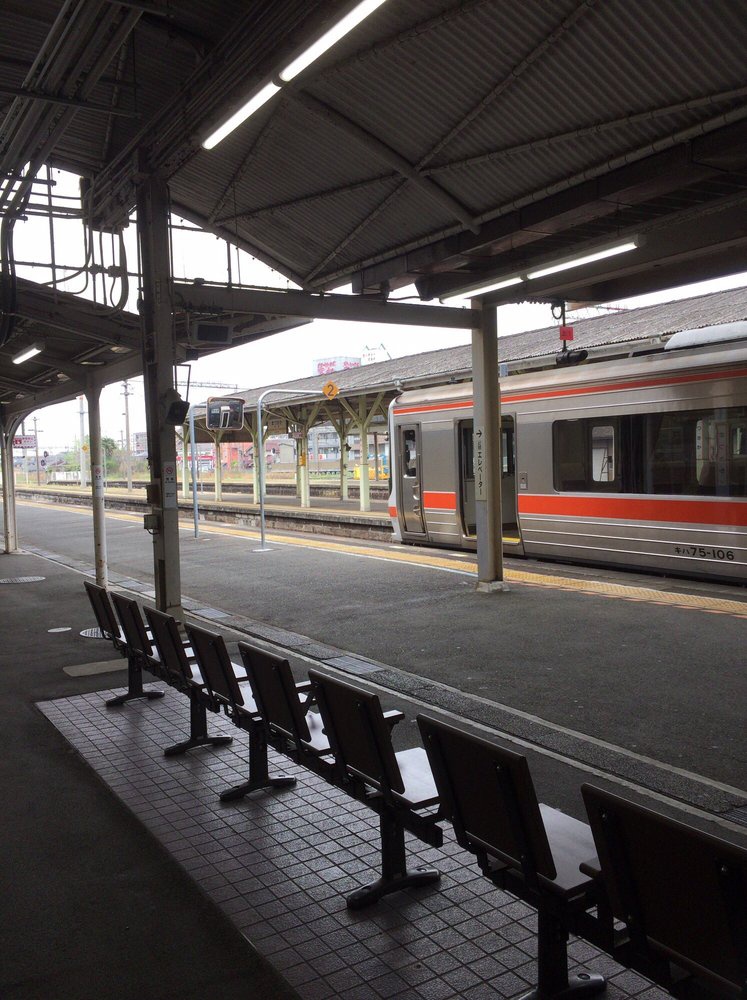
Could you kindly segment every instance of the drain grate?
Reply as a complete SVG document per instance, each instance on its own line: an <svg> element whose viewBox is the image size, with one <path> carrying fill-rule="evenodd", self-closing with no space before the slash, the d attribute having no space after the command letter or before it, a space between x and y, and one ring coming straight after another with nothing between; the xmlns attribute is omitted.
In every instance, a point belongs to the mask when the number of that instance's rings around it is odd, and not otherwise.
<svg viewBox="0 0 747 1000"><path fill-rule="evenodd" d="M88 628L81 631L80 634L82 637L93 638L105 638L101 629L97 627Z"/></svg>
<svg viewBox="0 0 747 1000"><path fill-rule="evenodd" d="M15 584L30 583L44 581L46 578L42 576L30 576L28 577L20 577L0 579L0 584Z"/></svg>

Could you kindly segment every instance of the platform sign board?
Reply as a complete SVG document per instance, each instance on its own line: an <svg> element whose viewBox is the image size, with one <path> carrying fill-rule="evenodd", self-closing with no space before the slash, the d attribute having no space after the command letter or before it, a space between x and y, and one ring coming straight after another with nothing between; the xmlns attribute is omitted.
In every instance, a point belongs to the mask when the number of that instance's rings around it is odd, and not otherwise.
<svg viewBox="0 0 747 1000"><path fill-rule="evenodd" d="M13 448L20 449L30 449L36 447L36 436L32 434L14 435L13 442Z"/></svg>
<svg viewBox="0 0 747 1000"><path fill-rule="evenodd" d="M206 425L208 429L240 429L243 424L244 399L237 397L212 397L207 399L206 408Z"/></svg>
<svg viewBox="0 0 747 1000"><path fill-rule="evenodd" d="M176 475L177 471L175 462L165 462L162 467L162 496L164 509L177 508L177 486Z"/></svg>
<svg viewBox="0 0 747 1000"><path fill-rule="evenodd" d="M282 435L287 433L288 429L288 423L286 419L282 417L276 417L268 416L266 420L267 433L271 435Z"/></svg>
<svg viewBox="0 0 747 1000"><path fill-rule="evenodd" d="M487 499L487 491L486 474L484 450L484 430L481 426L474 429L474 462L475 500L483 500Z"/></svg>
<svg viewBox="0 0 747 1000"><path fill-rule="evenodd" d="M339 387L330 379L323 387L322 391L325 396L330 400L334 398L338 395L339 391Z"/></svg>

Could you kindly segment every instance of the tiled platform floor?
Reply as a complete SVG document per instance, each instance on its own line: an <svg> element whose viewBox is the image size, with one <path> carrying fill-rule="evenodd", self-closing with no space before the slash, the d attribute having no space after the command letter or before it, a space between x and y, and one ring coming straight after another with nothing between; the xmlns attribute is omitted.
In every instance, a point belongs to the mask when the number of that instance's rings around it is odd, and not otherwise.
<svg viewBox="0 0 747 1000"><path fill-rule="evenodd" d="M520 995L535 979L535 917L530 907L493 887L479 872L472 857L459 848L447 826L443 850L434 850L411 838L408 843L413 863L433 865L442 872L441 885L394 894L366 911L348 912L344 895L378 874L378 819L371 811L299 766L272 753L273 769L298 775L295 788L258 792L237 803L220 804L217 793L248 775L247 739L226 720L210 715L211 730L235 736L233 745L165 759L162 748L183 738L188 728L187 702L170 690L163 699L106 710L103 702L113 692L102 692L41 703L41 710L107 784L257 948L307 1000L342 997L352 1000L499 1000ZM607 1000L661 1000L667 995L580 940L570 942L571 963L608 975Z"/></svg>

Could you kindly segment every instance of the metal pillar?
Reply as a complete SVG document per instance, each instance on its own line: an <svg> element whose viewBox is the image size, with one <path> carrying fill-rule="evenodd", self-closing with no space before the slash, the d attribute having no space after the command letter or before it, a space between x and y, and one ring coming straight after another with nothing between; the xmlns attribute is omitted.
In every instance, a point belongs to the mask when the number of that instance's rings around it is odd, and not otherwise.
<svg viewBox="0 0 747 1000"><path fill-rule="evenodd" d="M105 457L103 452L99 405L100 389L89 384L86 391L88 407L92 499L94 544L94 555L96 582L99 586L106 588L108 584L108 573L105 516L104 484L105 480Z"/></svg>
<svg viewBox="0 0 747 1000"><path fill-rule="evenodd" d="M199 536L199 511L197 487L197 468L196 445L195 422L195 407L191 404L188 419L190 446L191 480L191 487L193 503L193 513L194 535L196 540ZM186 451L184 461L186 466ZM183 434L186 432L183 427Z"/></svg>
<svg viewBox="0 0 747 1000"><path fill-rule="evenodd" d="M501 436L500 399L497 358L497 316L495 307L484 307L479 299L471 301L473 308L481 312L481 321L472 329L472 355L474 402L474 448L477 549L477 589L484 592L502 591L507 589L503 581L501 482Z"/></svg>
<svg viewBox="0 0 747 1000"><path fill-rule="evenodd" d="M15 501L15 477L13 459L13 443L14 431L12 426L7 426L4 422L0 424L0 441L2 448L2 489L4 536L4 552L8 554L18 551L17 523Z"/></svg>
<svg viewBox="0 0 747 1000"><path fill-rule="evenodd" d="M189 498L189 491L190 487L188 475L187 431L183 426L182 431L181 445L182 447L182 466L181 475L182 497L185 500ZM191 441L191 431L190 433L190 443Z"/></svg>
<svg viewBox="0 0 747 1000"><path fill-rule="evenodd" d="M85 417L84 396L79 396L79 403L80 434L79 451L80 479L80 489L84 491L87 481L86 472L85 429Z"/></svg>
<svg viewBox="0 0 747 1000"><path fill-rule="evenodd" d="M298 458L298 467L301 508L311 508L310 493L310 481L308 437L308 429L304 427L303 434L303 438L297 440Z"/></svg>
<svg viewBox="0 0 747 1000"><path fill-rule="evenodd" d="M152 511L156 518L156 525L153 529L154 583L157 609L182 618L176 476L175 426L167 424L165 419L169 406L176 398L174 383L175 350L172 319L172 291L169 246L169 201L166 181L147 173L137 188L137 226L143 269L143 287L141 316L143 333L143 361L149 462L153 496Z"/></svg>
<svg viewBox="0 0 747 1000"><path fill-rule="evenodd" d="M214 498L216 502L222 501L222 462L221 433L219 432L214 439L214 464L215 468L214 477Z"/></svg>
<svg viewBox="0 0 747 1000"><path fill-rule="evenodd" d="M126 470L127 492L132 493L132 458L129 415L129 398L131 394L129 387L129 383L125 379L123 386L125 427L125 450Z"/></svg>
<svg viewBox="0 0 747 1000"><path fill-rule="evenodd" d="M369 512L371 508L370 499L370 476L368 460L368 434L367 429L361 429L361 459L359 467L359 485L360 507L361 512Z"/></svg>

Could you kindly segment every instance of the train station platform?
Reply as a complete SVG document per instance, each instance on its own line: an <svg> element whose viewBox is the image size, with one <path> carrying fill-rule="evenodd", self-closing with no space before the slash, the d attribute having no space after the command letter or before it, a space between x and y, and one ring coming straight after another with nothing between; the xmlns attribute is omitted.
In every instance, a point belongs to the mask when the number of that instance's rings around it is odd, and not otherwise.
<svg viewBox="0 0 747 1000"><path fill-rule="evenodd" d="M94 624L81 581L92 574L88 513L20 503L18 511L24 552L1 556L3 679L0 708L6 750L0 763L6 806L0 818L6 865L0 995L13 1000L109 997L197 998L210 994L221 997L476 1000L516 997L533 981L536 919L530 908L489 884L447 831L442 850L408 842L412 854L442 871L441 885L394 894L369 911L348 911L344 899L375 862L377 825L374 815L300 768L296 789L257 793L238 803L219 803L218 792L246 774L248 749L241 734L211 716L211 725L235 736L231 746L165 759L161 748L182 734L189 713L184 699L168 690L163 699L106 710L103 699L125 685L123 662L104 641L82 634ZM408 715L394 733L403 748L417 741L416 712L427 706L495 734L528 757L541 799L581 819L580 781L613 787L744 845L747 840L747 796L738 779L743 772L743 648L747 595L739 588L511 562L509 594L477 595L470 585L470 558L273 534L270 552L256 553L256 534L215 524L198 540L182 537L184 607L195 621L224 634L233 653L240 637L286 651L299 678L312 664L356 680ZM111 585L147 604L152 598L148 540L133 514L107 517ZM582 941L570 943L571 964L608 975L610 1000L661 1000L666 994Z"/></svg>

